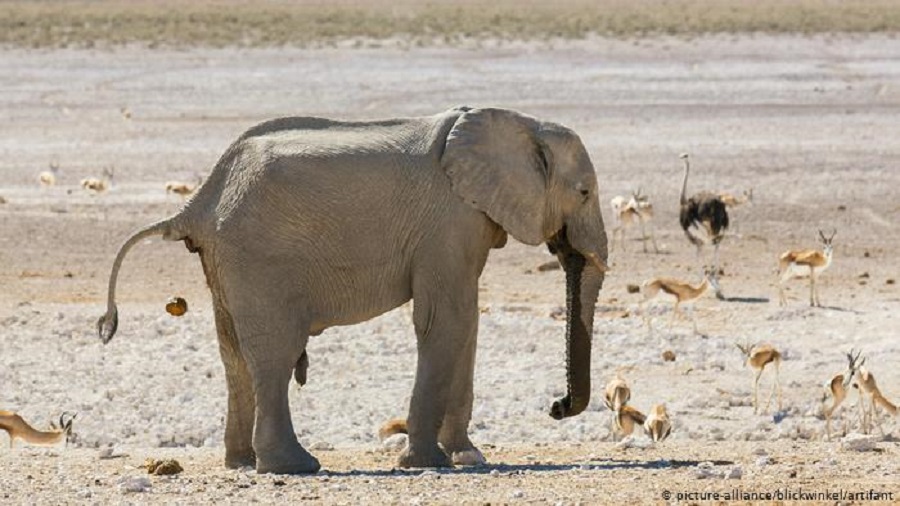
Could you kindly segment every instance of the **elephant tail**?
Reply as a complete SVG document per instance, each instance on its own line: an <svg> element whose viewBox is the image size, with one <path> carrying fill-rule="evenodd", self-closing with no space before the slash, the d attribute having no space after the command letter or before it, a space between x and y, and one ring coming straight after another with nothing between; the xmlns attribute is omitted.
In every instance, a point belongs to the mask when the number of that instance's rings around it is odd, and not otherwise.
<svg viewBox="0 0 900 506"><path fill-rule="evenodd" d="M404 419L392 419L385 423L379 430L379 440L382 441L396 434L408 434L407 421Z"/></svg>
<svg viewBox="0 0 900 506"><path fill-rule="evenodd" d="M108 304L106 314L99 319L97 325L99 335L104 344L108 343L114 335L117 329L118 321L117 308L115 302L115 292L118 274L120 268L126 254L135 244L148 237L161 235L167 240L181 240L187 236L183 231L177 230L179 228L176 223L180 216L176 215L149 225L139 230L126 240L120 248L114 261L109 281L108 292Z"/></svg>

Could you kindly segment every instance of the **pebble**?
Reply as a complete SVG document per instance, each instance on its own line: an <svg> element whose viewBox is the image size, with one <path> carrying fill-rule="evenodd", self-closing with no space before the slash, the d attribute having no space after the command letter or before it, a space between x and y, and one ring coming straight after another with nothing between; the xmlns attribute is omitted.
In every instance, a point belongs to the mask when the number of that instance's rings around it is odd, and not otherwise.
<svg viewBox="0 0 900 506"><path fill-rule="evenodd" d="M395 434L385 439L382 443L382 449L389 451L398 451L402 450L406 447L408 442L408 438L407 434Z"/></svg>
<svg viewBox="0 0 900 506"><path fill-rule="evenodd" d="M729 472L726 477L728 479L741 479L743 474L742 469L740 466L734 466Z"/></svg>
<svg viewBox="0 0 900 506"><path fill-rule="evenodd" d="M118 485L119 491L126 494L131 493L141 493L149 491L151 489L152 485L151 481L145 477L141 476L139 477L124 477L120 480Z"/></svg>
<svg viewBox="0 0 900 506"><path fill-rule="evenodd" d="M873 435L866 435L855 433L851 433L841 439L841 449L847 451L854 451L861 452L872 451L877 448L877 444L881 439L880 437Z"/></svg>

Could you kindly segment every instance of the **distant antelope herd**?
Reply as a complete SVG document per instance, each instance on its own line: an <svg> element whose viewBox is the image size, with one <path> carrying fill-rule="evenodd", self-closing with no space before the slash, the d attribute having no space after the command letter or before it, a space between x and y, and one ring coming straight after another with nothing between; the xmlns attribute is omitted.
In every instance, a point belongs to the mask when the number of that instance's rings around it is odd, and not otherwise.
<svg viewBox="0 0 900 506"><path fill-rule="evenodd" d="M682 316L681 305L696 301L712 288L719 298L723 298L718 280L719 247L730 224L729 210L753 203L754 195L752 187L739 193L702 191L689 196L687 190L690 171L689 155L682 153L683 175L679 203L679 222L688 241L697 248L698 259L704 243L712 244L715 249L711 266L703 265L703 276L698 284L665 275L648 279L628 292L640 294L639 311L651 333L654 325L645 304L662 294L669 296L673 303L669 328ZM851 352L847 371L836 375L826 385L832 404L824 410L826 438L831 439L833 417L851 389L858 391L859 429L866 433L877 427L883 434L881 412L896 417L899 408L883 395L872 373L863 366L865 359ZM819 291L821 275L832 265L834 254L833 242L837 229L828 234L818 229L819 249L789 249L779 255L777 265L778 302L781 307L787 305L786 284L793 279L809 279L809 306L822 307ZM780 371L783 356L779 350L768 344L737 344L745 365L753 371L752 402L754 413L767 413L774 397L779 412L783 410ZM655 217L649 197L640 188L629 197L617 196L610 201L612 215L611 250L625 250L625 230L636 222L643 226ZM649 417L624 402L616 402L623 394L612 396L607 389L607 407L616 414L612 421L620 434L630 434L636 426L648 423ZM759 383L766 369L773 370L771 390L764 403L759 400ZM620 392L624 381L619 377L606 386ZM648 237L652 238L655 251L659 252L652 230L649 236L642 230L645 254ZM698 333L696 317L691 312L694 332ZM697 229L704 233L698 236Z"/></svg>

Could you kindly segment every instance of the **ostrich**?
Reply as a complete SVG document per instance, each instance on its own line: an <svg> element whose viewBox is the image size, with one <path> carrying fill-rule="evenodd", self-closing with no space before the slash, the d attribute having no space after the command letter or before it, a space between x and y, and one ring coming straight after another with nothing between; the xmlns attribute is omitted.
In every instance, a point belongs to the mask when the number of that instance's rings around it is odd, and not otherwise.
<svg viewBox="0 0 900 506"><path fill-rule="evenodd" d="M691 232L691 228L698 228L702 225L710 242L714 245L713 273L717 276L719 271L719 245L729 224L729 219L726 206L717 194L707 191L700 192L687 199L686 194L689 172L688 154L684 153L679 156L684 160L684 173L680 199L680 213L679 218L681 226L690 242L696 246L698 257L704 244L702 240ZM717 289L716 293L717 297L722 298L721 291Z"/></svg>

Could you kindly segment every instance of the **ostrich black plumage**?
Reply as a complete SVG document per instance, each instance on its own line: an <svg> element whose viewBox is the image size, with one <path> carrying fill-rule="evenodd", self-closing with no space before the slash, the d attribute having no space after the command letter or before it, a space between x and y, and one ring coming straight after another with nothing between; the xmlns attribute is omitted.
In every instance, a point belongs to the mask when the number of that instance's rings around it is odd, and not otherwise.
<svg viewBox="0 0 900 506"><path fill-rule="evenodd" d="M689 173L688 154L679 155L684 161L684 173L680 199L680 208L679 221L689 241L697 247L698 258L704 244L703 240L693 233L692 229L704 228L709 241L714 247L714 255L713 270L714 276L718 276L719 268L719 246L729 225L729 218L725 204L717 194L707 191L700 192L687 199L686 192ZM717 290L716 295L721 298L721 291Z"/></svg>

